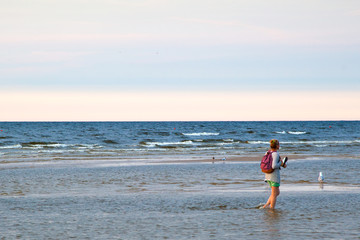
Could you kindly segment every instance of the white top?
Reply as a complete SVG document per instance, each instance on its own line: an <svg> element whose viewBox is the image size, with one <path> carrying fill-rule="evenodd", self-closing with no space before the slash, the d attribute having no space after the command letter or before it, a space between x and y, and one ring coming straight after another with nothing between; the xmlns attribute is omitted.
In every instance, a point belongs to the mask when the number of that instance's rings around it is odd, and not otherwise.
<svg viewBox="0 0 360 240"><path fill-rule="evenodd" d="M275 170L271 173L265 173L265 180L266 180L278 183L280 184L280 169L281 165L280 156L278 153L279 152L272 152L272 159L273 157L272 168Z"/></svg>

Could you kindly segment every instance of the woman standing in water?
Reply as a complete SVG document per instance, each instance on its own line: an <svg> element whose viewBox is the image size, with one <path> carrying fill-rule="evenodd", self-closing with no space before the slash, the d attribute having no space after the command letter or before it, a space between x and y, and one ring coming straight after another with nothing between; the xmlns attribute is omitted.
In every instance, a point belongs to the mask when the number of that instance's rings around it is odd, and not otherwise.
<svg viewBox="0 0 360 240"><path fill-rule="evenodd" d="M285 168L286 168L286 164L284 164L280 157L279 153L277 151L279 150L280 146L279 141L273 138L270 142L270 151L272 155L273 162L272 163L272 168L275 170L271 173L265 173L265 181L268 182L271 188L271 194L267 202L263 207L264 208L270 206L271 210L275 208L277 196L280 194L280 168L281 166Z"/></svg>

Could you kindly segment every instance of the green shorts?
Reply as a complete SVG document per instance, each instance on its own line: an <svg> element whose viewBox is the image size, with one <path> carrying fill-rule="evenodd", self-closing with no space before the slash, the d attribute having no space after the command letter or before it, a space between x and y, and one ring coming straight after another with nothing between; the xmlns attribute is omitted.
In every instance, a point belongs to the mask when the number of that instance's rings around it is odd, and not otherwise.
<svg viewBox="0 0 360 240"><path fill-rule="evenodd" d="M269 182L270 187L280 187L280 183L274 182L267 180L268 184Z"/></svg>

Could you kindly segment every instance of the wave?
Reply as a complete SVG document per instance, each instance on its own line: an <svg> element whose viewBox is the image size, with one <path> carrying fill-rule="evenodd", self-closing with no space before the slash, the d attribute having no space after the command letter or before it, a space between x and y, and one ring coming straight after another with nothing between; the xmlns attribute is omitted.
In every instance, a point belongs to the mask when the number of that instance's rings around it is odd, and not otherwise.
<svg viewBox="0 0 360 240"><path fill-rule="evenodd" d="M67 148L75 150L80 149L95 149L102 148L102 146L95 144L64 144L52 142L27 142L29 143L24 143L12 145L0 146L0 149L49 149L65 149Z"/></svg>
<svg viewBox="0 0 360 240"><path fill-rule="evenodd" d="M292 145L305 144L312 144L317 145L322 147L330 145L346 145L359 144L360 142L360 140L345 140L333 141L321 140L317 141L309 140L310 141L304 140L300 140L302 141L281 141L280 144ZM245 143L252 144L268 144L270 143L266 141L262 141L258 140L260 141L248 141Z"/></svg>
<svg viewBox="0 0 360 240"><path fill-rule="evenodd" d="M71 145L69 146L74 147L78 149L97 149L102 148L102 146L95 144L74 144L76 145Z"/></svg>
<svg viewBox="0 0 360 240"><path fill-rule="evenodd" d="M25 143L22 143L20 144L22 148L38 149L47 148L57 148L66 147L69 145L63 144L62 144L54 142L29 142Z"/></svg>
<svg viewBox="0 0 360 240"><path fill-rule="evenodd" d="M245 143L252 144L269 144L269 142L267 141L248 141Z"/></svg>
<svg viewBox="0 0 360 240"><path fill-rule="evenodd" d="M142 130L140 131L136 134L141 135L153 135L166 136L170 136L170 132L159 132L161 131L156 132L148 130Z"/></svg>
<svg viewBox="0 0 360 240"><path fill-rule="evenodd" d="M204 132L200 133L182 133L182 135L189 136L216 136L220 134L221 133L219 133Z"/></svg>
<svg viewBox="0 0 360 240"><path fill-rule="evenodd" d="M197 139L192 141L196 142L200 142L209 143L224 142L234 142L234 140L232 139Z"/></svg>
<svg viewBox="0 0 360 240"><path fill-rule="evenodd" d="M0 139L7 139L14 138L12 136L0 136Z"/></svg>
<svg viewBox="0 0 360 240"><path fill-rule="evenodd" d="M322 145L316 144L313 146L321 148L323 147L327 147L329 146L324 144Z"/></svg>
<svg viewBox="0 0 360 240"><path fill-rule="evenodd" d="M289 135L290 134L298 135L307 134L307 132L297 131L288 131Z"/></svg>
<svg viewBox="0 0 360 240"><path fill-rule="evenodd" d="M0 146L0 149L16 149L21 148L23 147L19 144L14 145L2 146Z"/></svg>
<svg viewBox="0 0 360 240"><path fill-rule="evenodd" d="M307 134L307 132L303 131L286 131L288 132L284 131L277 131L274 133L281 134L287 134L298 135Z"/></svg>
<svg viewBox="0 0 360 240"><path fill-rule="evenodd" d="M144 145L148 147L163 146L182 145L190 145L194 144L193 141L187 140L188 141L174 142L142 142L139 144Z"/></svg>
<svg viewBox="0 0 360 240"><path fill-rule="evenodd" d="M360 143L360 141L358 140L349 140L331 141L324 140L314 141L310 140L308 141L305 140L301 141L284 141L280 143L287 144L349 144Z"/></svg>
<svg viewBox="0 0 360 240"><path fill-rule="evenodd" d="M107 144L117 144L119 143L113 140L104 140L103 142Z"/></svg>

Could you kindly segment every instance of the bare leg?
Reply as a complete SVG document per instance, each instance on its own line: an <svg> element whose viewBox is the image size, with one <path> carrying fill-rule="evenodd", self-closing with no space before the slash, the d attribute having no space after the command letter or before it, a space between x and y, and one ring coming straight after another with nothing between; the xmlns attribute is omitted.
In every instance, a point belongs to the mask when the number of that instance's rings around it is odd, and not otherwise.
<svg viewBox="0 0 360 240"><path fill-rule="evenodd" d="M271 187L272 191L270 197L269 196L267 203L261 208L265 208L269 206L270 206L270 208L274 209L276 204L276 199L277 197L280 193L279 187Z"/></svg>
<svg viewBox="0 0 360 240"><path fill-rule="evenodd" d="M271 201L271 194L269 198L268 197L267 203L261 208L266 208L270 205Z"/></svg>
<svg viewBox="0 0 360 240"><path fill-rule="evenodd" d="M272 187L272 192L270 198L270 208L273 209L275 208L276 204L277 197L280 193L280 191L279 187Z"/></svg>

